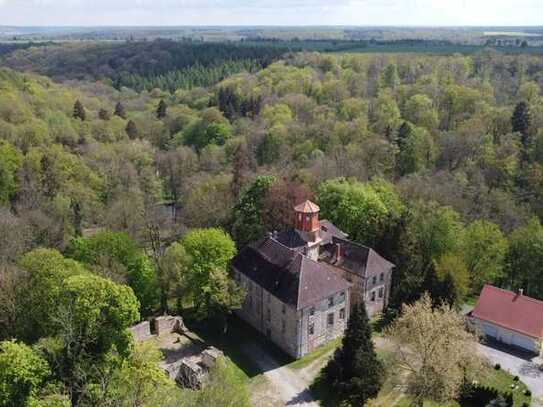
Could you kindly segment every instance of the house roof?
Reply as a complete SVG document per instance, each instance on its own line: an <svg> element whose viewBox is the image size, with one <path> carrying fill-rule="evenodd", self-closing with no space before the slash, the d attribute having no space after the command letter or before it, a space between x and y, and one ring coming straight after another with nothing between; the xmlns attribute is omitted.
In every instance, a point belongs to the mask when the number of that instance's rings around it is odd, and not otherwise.
<svg viewBox="0 0 543 407"><path fill-rule="evenodd" d="M536 338L543 338L543 302L521 294L499 288L486 284L481 293L476 306L471 313L471 316L529 336Z"/></svg>
<svg viewBox="0 0 543 407"><path fill-rule="evenodd" d="M298 230L294 228L291 228L276 234L276 239L282 244L292 249L301 250L305 247L307 243L312 242L312 240L308 240L309 236L307 233ZM334 237L341 238L346 238L348 235L343 232L334 225L329 220L321 220L320 223L319 237L322 245L325 244L330 243Z"/></svg>
<svg viewBox="0 0 543 407"><path fill-rule="evenodd" d="M333 236L331 242L322 247L320 256L321 260L328 263L333 266L341 268L363 277L367 276L367 270L378 273L386 273L396 266L384 258L372 249L343 238ZM339 245L340 251L340 255L338 259L335 245Z"/></svg>
<svg viewBox="0 0 543 407"><path fill-rule="evenodd" d="M313 201L306 200L306 201L294 207L294 210L297 212L305 213L309 214L318 213L320 210L319 206L312 202Z"/></svg>
<svg viewBox="0 0 543 407"><path fill-rule="evenodd" d="M285 246L269 235L268 237L244 248L240 252L233 260L232 265L236 270L245 275L254 282L265 289L283 302L297 308L302 309L338 292L348 288L352 285L335 273L328 265L317 262L302 254Z"/></svg>

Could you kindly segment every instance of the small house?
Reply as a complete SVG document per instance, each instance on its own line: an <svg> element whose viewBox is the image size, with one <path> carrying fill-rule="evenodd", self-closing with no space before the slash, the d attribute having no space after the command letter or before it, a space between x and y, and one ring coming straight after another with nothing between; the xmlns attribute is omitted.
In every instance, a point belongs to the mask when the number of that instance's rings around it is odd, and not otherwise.
<svg viewBox="0 0 543 407"><path fill-rule="evenodd" d="M492 286L486 284L481 293L476 306L470 313L469 317L486 336L498 342L536 354L542 354L543 334L543 302L524 295L522 290L514 292Z"/></svg>

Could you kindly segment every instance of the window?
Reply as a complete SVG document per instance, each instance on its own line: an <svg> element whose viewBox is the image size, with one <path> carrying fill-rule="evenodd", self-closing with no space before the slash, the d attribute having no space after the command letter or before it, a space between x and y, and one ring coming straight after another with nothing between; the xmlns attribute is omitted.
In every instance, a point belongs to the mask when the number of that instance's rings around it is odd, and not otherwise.
<svg viewBox="0 0 543 407"><path fill-rule="evenodd" d="M310 221L311 220L311 216L309 215L307 215L306 218L307 221Z"/></svg>
<svg viewBox="0 0 543 407"><path fill-rule="evenodd" d="M340 309L339 314L339 319L344 320L345 318L345 308L341 308L343 309Z"/></svg>
<svg viewBox="0 0 543 407"><path fill-rule="evenodd" d="M286 330L286 324L284 319L282 322L282 333L284 334Z"/></svg>
<svg viewBox="0 0 543 407"><path fill-rule="evenodd" d="M344 291L340 293L340 300L341 302L345 301L345 293Z"/></svg>
<svg viewBox="0 0 543 407"><path fill-rule="evenodd" d="M375 285L377 282L377 277L375 276L373 276L372 281L373 284Z"/></svg>
<svg viewBox="0 0 543 407"><path fill-rule="evenodd" d="M329 313L327 316L327 325L329 326L333 326L334 324L334 315L333 313Z"/></svg>
<svg viewBox="0 0 543 407"><path fill-rule="evenodd" d="M309 316L314 316L315 312L315 307L311 307L309 311Z"/></svg>
<svg viewBox="0 0 543 407"><path fill-rule="evenodd" d="M309 335L313 335L314 333L314 323L310 323L308 327L308 333Z"/></svg>
<svg viewBox="0 0 543 407"><path fill-rule="evenodd" d="M267 320L270 321L271 321L271 311L268 307L267 312Z"/></svg>
<svg viewBox="0 0 543 407"><path fill-rule="evenodd" d="M286 312L286 305L284 304L282 304L282 314L285 314Z"/></svg>
<svg viewBox="0 0 543 407"><path fill-rule="evenodd" d="M381 273L380 276L380 281L383 282L384 280L384 273Z"/></svg>
<svg viewBox="0 0 543 407"><path fill-rule="evenodd" d="M371 301L374 302L376 298L375 299L376 295L375 297L375 291L372 291L371 294Z"/></svg>
<svg viewBox="0 0 543 407"><path fill-rule="evenodd" d="M378 296L379 298L383 298L384 292L384 288L382 287L380 287L378 292Z"/></svg>
<svg viewBox="0 0 543 407"><path fill-rule="evenodd" d="M249 308L252 308L253 302L252 296L248 296L248 304Z"/></svg>
<svg viewBox="0 0 543 407"><path fill-rule="evenodd" d="M302 214L299 214L298 217L299 221L302 221Z"/></svg>
<svg viewBox="0 0 543 407"><path fill-rule="evenodd" d="M334 305L334 297L330 297L328 300L328 306L331 307Z"/></svg>

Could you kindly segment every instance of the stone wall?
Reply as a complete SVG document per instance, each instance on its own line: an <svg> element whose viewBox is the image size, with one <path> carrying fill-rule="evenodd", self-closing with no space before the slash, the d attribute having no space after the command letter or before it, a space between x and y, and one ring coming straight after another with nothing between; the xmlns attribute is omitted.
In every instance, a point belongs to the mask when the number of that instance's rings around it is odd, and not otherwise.
<svg viewBox="0 0 543 407"><path fill-rule="evenodd" d="M170 316L162 316L149 321L144 321L129 328L136 342L141 342L150 338L155 335L159 336L165 334L174 332L183 333L186 329L184 325L182 317Z"/></svg>
<svg viewBox="0 0 543 407"><path fill-rule="evenodd" d="M136 342L140 342L145 340L148 339L153 336L151 332L151 326L149 321L145 321L131 327L130 330L132 334L134 339Z"/></svg>
<svg viewBox="0 0 543 407"><path fill-rule="evenodd" d="M311 315L310 307L303 310L297 310L293 307L283 303L273 295L248 279L245 275L235 271L235 277L240 285L248 291L242 309L235 311L238 316L258 330L286 353L295 358L299 358L325 343L338 337L343 334L349 316L350 300L350 290L339 292L332 296L334 305L329 306L329 298L324 299L315 305L315 313ZM334 314L334 320L332 325L328 325L328 314ZM314 333L309 336L308 331L311 323L313 324ZM341 313L344 318L339 318Z"/></svg>
<svg viewBox="0 0 543 407"><path fill-rule="evenodd" d="M348 319L350 314L350 290L341 291L332 296L321 301L313 307L308 307L298 312L301 320L300 337L300 346L298 352L300 357L312 351L318 347L342 335L346 328ZM333 323L329 325L329 315L333 315Z"/></svg>
<svg viewBox="0 0 543 407"><path fill-rule="evenodd" d="M383 310L388 304L390 291L391 271L383 273L375 272L366 276L365 294L364 299L369 318L371 317L383 311Z"/></svg>
<svg viewBox="0 0 543 407"><path fill-rule="evenodd" d="M156 335L158 336L169 333L177 332L180 333L184 332L185 329L183 321L181 317L167 316L158 317L154 320Z"/></svg>
<svg viewBox="0 0 543 407"><path fill-rule="evenodd" d="M388 304L390 292L390 285L392 273L391 271L384 273L382 279L379 271L364 277L357 274L338 267L331 267L335 272L342 277L353 284L351 290L350 303L353 305L364 301L368 315L370 318L381 312ZM379 295L382 291L382 297ZM373 291L375 294L373 298Z"/></svg>
<svg viewBox="0 0 543 407"><path fill-rule="evenodd" d="M263 334L271 341L281 348L284 352L295 358L299 357L298 324L298 314L295 308L283 303L273 295L258 285L254 283L244 275L235 271L235 277L240 285L246 289L247 293L244 304L241 309L236 311L236 314Z"/></svg>

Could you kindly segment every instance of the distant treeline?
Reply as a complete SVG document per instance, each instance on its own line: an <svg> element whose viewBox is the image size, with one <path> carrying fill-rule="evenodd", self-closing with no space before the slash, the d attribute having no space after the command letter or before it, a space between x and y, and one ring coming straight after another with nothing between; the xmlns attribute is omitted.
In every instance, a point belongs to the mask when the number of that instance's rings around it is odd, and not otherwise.
<svg viewBox="0 0 543 407"><path fill-rule="evenodd" d="M38 47L52 44L49 42L8 42L4 43L0 42L0 56L6 55L20 49L27 49L33 47Z"/></svg>
<svg viewBox="0 0 543 407"><path fill-rule="evenodd" d="M5 57L5 65L20 70L29 70L58 79L79 79L108 80L117 88L126 86L139 90L158 87L172 91L178 88L191 88L195 86L209 86L223 79L227 76L245 70L252 71L266 67L272 62L278 59L286 52L286 48L278 47L251 46L244 44L178 42L166 40L116 43L67 43L38 48L30 48L14 52Z"/></svg>
<svg viewBox="0 0 543 407"><path fill-rule="evenodd" d="M271 63L283 57L286 53L302 51L370 53L388 53L473 54L485 49L483 45L463 45L444 40L403 39L397 40L376 40L293 39L265 38L256 36L237 42L174 41L170 40L107 42L76 42L56 43L0 44L0 56L4 55L1 62L11 68L43 74L58 80L72 79L83 80L103 80L118 89L128 87L138 91L159 88L173 93L178 89L191 89L195 87L209 87L231 75L244 71L252 73L267 67ZM505 53L541 53L541 47L516 46L501 46L491 46Z"/></svg>

